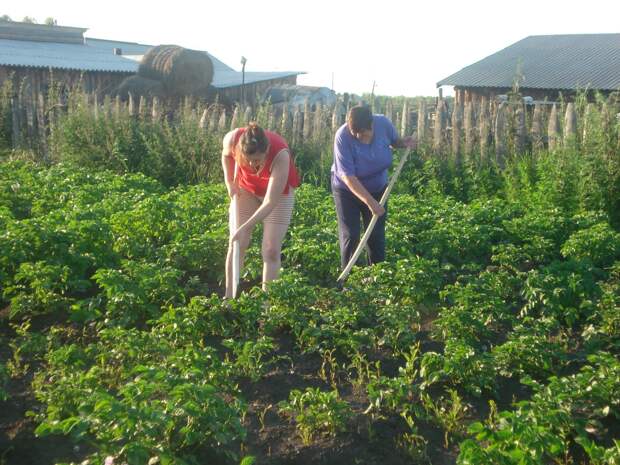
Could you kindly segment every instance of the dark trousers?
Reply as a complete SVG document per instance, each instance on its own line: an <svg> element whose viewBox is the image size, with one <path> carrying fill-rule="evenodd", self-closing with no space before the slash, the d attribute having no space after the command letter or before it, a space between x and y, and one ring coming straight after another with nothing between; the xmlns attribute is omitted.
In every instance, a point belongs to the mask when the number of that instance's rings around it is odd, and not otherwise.
<svg viewBox="0 0 620 465"><path fill-rule="evenodd" d="M340 249L341 255L341 265L344 270L359 243L360 238L361 226L360 217L362 218L365 231L372 218L372 213L368 207L350 191L339 189L333 189L333 194L338 221ZM387 202L385 206L386 213L379 218L371 234L367 243L369 251L369 261L371 265L385 260L385 223L387 215ZM385 188L380 191L371 194L378 202Z"/></svg>

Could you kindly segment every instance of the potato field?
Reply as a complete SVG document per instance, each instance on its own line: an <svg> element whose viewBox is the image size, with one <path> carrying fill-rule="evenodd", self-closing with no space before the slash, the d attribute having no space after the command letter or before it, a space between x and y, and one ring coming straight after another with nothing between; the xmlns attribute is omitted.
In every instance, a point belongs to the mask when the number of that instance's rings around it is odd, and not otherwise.
<svg viewBox="0 0 620 465"><path fill-rule="evenodd" d="M339 270L337 224L330 192L307 181L298 189L293 220L283 247L283 273L266 294L260 290L261 261L257 231L243 271L241 296L233 302L223 301L224 260L228 241L228 202L224 185L216 182L167 186L140 173L119 173L64 163L48 166L7 158L0 167L0 464L121 464L138 465L267 464L458 464L463 465L620 464L620 236L618 228L618 152L605 152L606 170L579 152L558 151L535 157L522 156L500 173L490 165L466 167L456 175L448 160L414 155L389 202L387 229L387 263L356 267L342 290L335 285Z"/></svg>

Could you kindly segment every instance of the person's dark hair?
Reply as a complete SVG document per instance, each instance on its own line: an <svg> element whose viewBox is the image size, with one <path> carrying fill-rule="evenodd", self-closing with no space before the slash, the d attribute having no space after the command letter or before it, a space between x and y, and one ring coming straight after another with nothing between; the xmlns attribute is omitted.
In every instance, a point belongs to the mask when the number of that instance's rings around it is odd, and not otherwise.
<svg viewBox="0 0 620 465"><path fill-rule="evenodd" d="M359 132L372 129L372 113L370 107L366 105L356 105L349 110L347 117L347 121L350 128L353 132Z"/></svg>
<svg viewBox="0 0 620 465"><path fill-rule="evenodd" d="M258 126L256 122L250 122L241 136L239 143L242 151L244 155L252 155L256 153L263 153L267 151L269 144L267 137L263 129Z"/></svg>

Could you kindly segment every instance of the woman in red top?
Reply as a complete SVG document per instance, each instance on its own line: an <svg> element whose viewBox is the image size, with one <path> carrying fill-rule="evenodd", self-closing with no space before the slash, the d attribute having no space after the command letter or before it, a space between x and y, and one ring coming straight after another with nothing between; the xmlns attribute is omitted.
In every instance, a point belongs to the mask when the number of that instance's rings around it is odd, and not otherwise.
<svg viewBox="0 0 620 465"><path fill-rule="evenodd" d="M239 240L240 268L243 264L243 259L251 238L252 231L255 225L262 221L264 229L262 243L263 273L263 289L267 289L265 284L279 277L281 262L281 245L291 220L294 201L294 191L300 182L287 142L278 134L264 130L255 123L251 123L245 128L238 128L229 132L223 139L222 164L229 197L237 196L237 231L231 231L226 266L226 298L232 298L232 243Z"/></svg>

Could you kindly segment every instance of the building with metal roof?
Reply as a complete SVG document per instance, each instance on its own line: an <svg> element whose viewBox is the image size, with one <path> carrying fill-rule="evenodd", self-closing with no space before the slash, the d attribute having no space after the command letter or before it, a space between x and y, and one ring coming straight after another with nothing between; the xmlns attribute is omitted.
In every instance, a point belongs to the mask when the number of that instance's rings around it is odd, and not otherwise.
<svg viewBox="0 0 620 465"><path fill-rule="evenodd" d="M539 99L547 98L556 99L559 93L570 96L579 90L592 90L609 93L620 89L620 34L572 34L568 35L547 35L529 36L439 81L437 87L448 85L454 86L457 101L475 100L481 97L492 97L509 92L516 83L521 93Z"/></svg>
<svg viewBox="0 0 620 465"><path fill-rule="evenodd" d="M127 76L137 73L141 58L153 45L90 38L82 36L87 29L13 22L0 20L0 84L11 75L18 80L29 75L37 85L48 81L45 76L51 70L55 77L69 82L82 81L88 91L108 92ZM279 84L295 84L297 75L304 73L293 71L271 72L238 72L206 51L213 64L214 72L212 86L218 90L229 99L236 100L241 96L241 87L243 82L246 88L246 94L250 97L260 90Z"/></svg>
<svg viewBox="0 0 620 465"><path fill-rule="evenodd" d="M337 95L333 90L326 87L293 85L276 85L267 89L263 95L263 100L270 103L276 107L284 107L293 108L308 103L313 109L318 104L330 106L334 105L337 100Z"/></svg>

